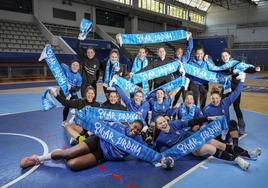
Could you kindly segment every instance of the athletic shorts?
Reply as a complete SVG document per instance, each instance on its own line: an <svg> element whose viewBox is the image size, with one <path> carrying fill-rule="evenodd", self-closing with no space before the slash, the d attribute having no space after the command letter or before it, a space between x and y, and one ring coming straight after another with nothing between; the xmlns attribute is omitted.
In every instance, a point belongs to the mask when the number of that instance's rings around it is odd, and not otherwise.
<svg viewBox="0 0 268 188"><path fill-rule="evenodd" d="M90 153L92 153L95 157L98 164L103 163L105 160L103 156L103 155L102 151L100 147L100 143L99 141L100 141L98 137L93 135L94 136L90 136L84 141L87 145L89 149Z"/></svg>

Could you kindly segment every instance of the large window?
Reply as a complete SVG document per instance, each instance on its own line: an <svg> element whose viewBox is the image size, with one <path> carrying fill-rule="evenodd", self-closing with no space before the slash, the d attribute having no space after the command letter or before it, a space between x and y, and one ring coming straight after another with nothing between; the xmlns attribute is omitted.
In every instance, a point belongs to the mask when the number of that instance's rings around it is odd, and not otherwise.
<svg viewBox="0 0 268 188"><path fill-rule="evenodd" d="M206 2L208 1L198 0L175 0L177 1L190 6L196 8L201 9L199 10L207 11L211 4L212 3Z"/></svg>
<svg viewBox="0 0 268 188"><path fill-rule="evenodd" d="M132 0L111 0L117 2L124 4L131 5L132 5Z"/></svg>
<svg viewBox="0 0 268 188"><path fill-rule="evenodd" d="M32 0L1 0L0 3L0 9L2 10L6 10L20 12L25 13L32 14L33 10L32 5Z"/></svg>
<svg viewBox="0 0 268 188"><path fill-rule="evenodd" d="M179 7L172 5L168 5L167 10L167 15L175 17L182 19L186 19L186 11L183 9Z"/></svg>
<svg viewBox="0 0 268 188"><path fill-rule="evenodd" d="M189 20L193 22L201 24L205 24L205 17L204 16L191 11L189 13Z"/></svg>
<svg viewBox="0 0 268 188"><path fill-rule="evenodd" d="M124 15L116 13L109 11L98 9L96 9L96 23L98 24L110 26L124 28Z"/></svg>
<svg viewBox="0 0 268 188"><path fill-rule="evenodd" d="M76 19L76 12L65 10L61 9L53 8L53 16L54 18L58 18L62 19L75 21Z"/></svg>
<svg viewBox="0 0 268 188"><path fill-rule="evenodd" d="M139 0L139 2L138 7L141 8L149 10L155 12L165 14L165 4L162 2L155 0Z"/></svg>

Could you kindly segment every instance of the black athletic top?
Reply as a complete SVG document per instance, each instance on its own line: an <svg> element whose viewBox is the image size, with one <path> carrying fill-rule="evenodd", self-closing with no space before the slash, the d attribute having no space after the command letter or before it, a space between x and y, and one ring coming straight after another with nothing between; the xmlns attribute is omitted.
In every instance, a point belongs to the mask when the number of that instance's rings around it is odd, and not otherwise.
<svg viewBox="0 0 268 188"><path fill-rule="evenodd" d="M85 99L78 99L66 100L66 98L62 95L58 95L56 98L62 105L70 108L81 109L86 106L96 107L100 107L100 103L99 103L95 101L94 101L91 103L90 103Z"/></svg>
<svg viewBox="0 0 268 188"><path fill-rule="evenodd" d="M79 61L81 68L81 74L83 82L83 84L91 85L91 84L96 82L98 80L99 74L100 64L99 60L95 57L91 59L88 58L84 53L80 45L81 45L81 41L79 39L77 42L76 51L78 54L80 58L80 63Z"/></svg>
<svg viewBox="0 0 268 188"><path fill-rule="evenodd" d="M101 106L101 108L111 109L118 110L125 110L126 112L127 108L125 106L120 103L112 104L108 101L108 100L104 102Z"/></svg>
<svg viewBox="0 0 268 188"><path fill-rule="evenodd" d="M162 85L171 81L171 74L169 75L154 79L154 83L157 85ZM173 60L167 57L163 60L162 61L159 57L154 63L154 68L164 65L165 65L171 62Z"/></svg>

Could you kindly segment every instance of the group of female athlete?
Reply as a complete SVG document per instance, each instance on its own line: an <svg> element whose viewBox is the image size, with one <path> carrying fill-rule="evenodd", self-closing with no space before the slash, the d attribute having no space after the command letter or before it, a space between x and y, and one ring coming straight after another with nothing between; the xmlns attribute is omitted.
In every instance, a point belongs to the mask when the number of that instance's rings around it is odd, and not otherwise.
<svg viewBox="0 0 268 188"><path fill-rule="evenodd" d="M34 155L25 158L20 161L21 168L25 168L42 163L46 160L54 160L65 159L67 166L71 169L75 171L95 166L106 161L115 160L122 160L128 156L128 153L99 138L87 130L71 122L66 122L69 111L69 108L80 109L88 106L108 109L123 110L135 112L141 115L146 122L138 120L131 123L125 124L118 122L110 122L109 124L112 128L121 133L134 139L159 152L163 151L182 141L196 132L210 121L216 120L218 116L225 116L228 123L229 130L226 138L216 137L196 150L192 152L193 155L198 156L210 155L223 160L232 161L245 171L250 167L250 163L244 159L256 160L261 153L261 149L258 148L248 151L239 146L239 136L245 133L245 124L240 107L241 92L243 88L246 75L245 73L253 73L261 70L259 67L250 67L242 73L238 74L231 68L223 73L232 76L232 92L224 95L218 88L214 87L210 89L210 102L206 104L209 88L208 81L186 74L190 81L189 88L182 87L167 94L163 89L158 89L151 95L147 96L140 90L133 93L127 94L123 91L125 89L117 86L110 88L109 84L114 77L119 76L123 76L129 78L135 74L149 70L169 63L176 60L183 64L188 64L205 70L209 70L208 59L202 47L196 47L194 51L194 57L191 58L193 47L192 33L188 32L189 36L187 49L179 48L176 51L173 59L167 57L165 47L159 47L157 53L158 57L154 61L150 61L147 57L147 49L142 45L138 50L136 57L128 57L129 62L132 66L131 71L126 74L122 75L122 66L119 61L119 52L116 48L111 50L108 59L105 63L101 63L96 57L94 48L88 47L85 55L81 49L79 39L77 45L77 52L81 59L72 63L70 67L62 63L62 67L69 82L68 87L72 96L68 101L59 89L51 88L50 93L65 107L63 111L63 126L71 138L72 147L64 150L58 149L42 156ZM183 75L179 71L172 74L157 78L149 82L149 87L151 91ZM100 70L103 70L103 90L107 100L102 104L96 101L97 91L97 81L99 77ZM223 49L221 56L223 63L228 63L232 58L228 49ZM229 108L233 103L238 121L230 120ZM80 89L82 98L78 98L77 93ZM182 94L183 101L181 104L179 99ZM124 47L121 47L122 52L126 51ZM118 42L119 35L115 36Z"/></svg>

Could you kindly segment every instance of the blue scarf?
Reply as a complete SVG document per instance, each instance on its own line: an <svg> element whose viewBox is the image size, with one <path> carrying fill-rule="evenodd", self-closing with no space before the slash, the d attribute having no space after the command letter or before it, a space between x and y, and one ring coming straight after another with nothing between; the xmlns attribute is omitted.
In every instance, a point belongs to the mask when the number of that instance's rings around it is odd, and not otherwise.
<svg viewBox="0 0 268 188"><path fill-rule="evenodd" d="M149 86L149 85L148 81L143 81L142 84L142 90L144 94L146 94L150 91Z"/></svg>
<svg viewBox="0 0 268 188"><path fill-rule="evenodd" d="M175 31L159 32L150 33L136 34L120 34L120 45L125 44L142 44L159 43L173 41L184 39L188 38L188 34L187 31L183 30L173 30Z"/></svg>
<svg viewBox="0 0 268 188"><path fill-rule="evenodd" d="M133 84L129 81L119 76L115 77L113 80L114 82L113 83L118 86L122 89L129 92L129 93L133 93L137 91L140 88L137 85Z"/></svg>
<svg viewBox="0 0 268 188"><path fill-rule="evenodd" d="M227 70L233 68L233 69L238 71L239 72L244 72L247 68L251 67L255 67L253 65L244 63L233 59L230 59L228 62L221 66L218 66L214 65L214 63L209 59L207 62L207 63L209 70L214 71L220 71Z"/></svg>
<svg viewBox="0 0 268 188"><path fill-rule="evenodd" d="M68 86L68 80L63 71L51 48L51 45L46 45L41 54L39 61L42 61L44 58L58 84L61 88L63 92L66 97L70 97L72 95L69 93Z"/></svg>
<svg viewBox="0 0 268 188"><path fill-rule="evenodd" d="M56 107L56 103L55 102L51 97L49 93L49 89L46 89L41 99L41 108L44 112L45 111L52 109Z"/></svg>
<svg viewBox="0 0 268 188"><path fill-rule="evenodd" d="M228 129L227 121L226 120L224 116L220 116L217 120L213 121L204 127L202 128L197 132L189 137L185 139L181 142L173 146L160 154L164 155L162 156L169 156L173 158L175 160L192 152L196 150L209 141L214 138L221 134L224 130Z"/></svg>
<svg viewBox="0 0 268 188"><path fill-rule="evenodd" d="M103 84L105 87L109 87L109 83L112 79L115 74L115 71L116 67L117 67L119 66L119 62L117 62L113 64L112 65L112 69L110 73L110 69L111 63L110 59L109 59L106 65L105 76L104 80L104 84Z"/></svg>
<svg viewBox="0 0 268 188"><path fill-rule="evenodd" d="M170 156L175 160L194 151L212 139L221 134L222 130L228 129L228 125L224 116L219 117L218 119L210 123L199 131L193 135L187 138L180 143L177 144L171 148L165 151L160 154L157 152L151 149L129 137L117 131L110 127L109 128L109 123L105 122L95 122L95 120L86 117L86 111L81 111L85 113L77 113L78 121L83 122L78 125L89 131L94 133L95 135L117 147L122 150L136 157L146 161L150 162L156 166L159 166L159 160L164 156Z"/></svg>
<svg viewBox="0 0 268 188"><path fill-rule="evenodd" d="M134 74L144 68L148 66L148 60L145 56L145 59L143 61L137 56L134 60L132 67L131 72Z"/></svg>
<svg viewBox="0 0 268 188"><path fill-rule="evenodd" d="M230 76L226 76L222 74L213 72L193 66L189 64L185 64L184 67L186 73L188 74L204 80L214 83L223 84L224 93L230 92L231 90L231 78Z"/></svg>
<svg viewBox="0 0 268 188"><path fill-rule="evenodd" d="M179 88L183 86L184 86L187 91L187 88L190 81L189 78L183 77L178 77L177 79L173 80L172 81L160 86L160 87L157 88L153 90L147 94L149 96L154 93L158 90L161 89L163 89L165 93L167 93Z"/></svg>
<svg viewBox="0 0 268 188"><path fill-rule="evenodd" d="M80 110L76 113L77 117L84 121L89 122L91 121L89 120L101 120L105 121L122 122L134 122L135 120L139 120L143 121L143 117L140 115L134 112L120 110L116 110L100 108L90 107L91 108L86 107Z"/></svg>
<svg viewBox="0 0 268 188"><path fill-rule="evenodd" d="M88 33L92 30L93 26L93 22L90 20L84 18L81 20L80 27L80 32L78 38L80 40L85 40Z"/></svg>
<svg viewBox="0 0 268 188"><path fill-rule="evenodd" d="M243 63L245 62L240 62L240 63L234 66L234 73L239 73L243 72L247 69L251 67L254 67L254 65Z"/></svg>
<svg viewBox="0 0 268 188"><path fill-rule="evenodd" d="M142 72L137 74L134 74L131 79L132 83L136 84L139 83L143 83L141 82L152 80L156 78L162 77L177 71L180 66L180 65L177 60L173 62L169 63L165 65L160 66L147 71Z"/></svg>
<svg viewBox="0 0 268 188"><path fill-rule="evenodd" d="M188 121L193 119L195 114L196 108L197 108L195 104L192 104L192 106L189 110L189 111L188 113L187 107L185 103L182 103L181 108L182 118L180 118L184 121Z"/></svg>
<svg viewBox="0 0 268 188"><path fill-rule="evenodd" d="M89 131L94 133L95 135L116 147L136 157L145 161L147 161L155 165L158 163L161 158L161 154L160 154L152 149L123 134L110 127L108 122L94 122L90 121L88 122L83 124L83 128Z"/></svg>

